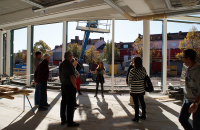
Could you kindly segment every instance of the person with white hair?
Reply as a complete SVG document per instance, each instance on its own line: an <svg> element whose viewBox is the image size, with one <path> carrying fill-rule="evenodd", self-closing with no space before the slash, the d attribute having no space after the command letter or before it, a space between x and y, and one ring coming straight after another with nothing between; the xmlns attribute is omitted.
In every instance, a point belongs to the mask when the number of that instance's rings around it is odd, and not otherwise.
<svg viewBox="0 0 200 130"><path fill-rule="evenodd" d="M60 64L59 69L59 76L61 83L61 90L62 94L61 107L60 111L61 121L61 125L67 124L68 127L76 127L80 124L73 121L74 115L74 110L76 99L76 87L77 89L76 82L76 78L75 69L71 62L73 57L73 56L72 52L68 51L66 51L64 56L65 60ZM66 114L66 104L67 106L67 117Z"/></svg>
<svg viewBox="0 0 200 130"><path fill-rule="evenodd" d="M46 94L47 88L47 82L49 75L49 69L48 64L50 61L50 56L47 54L46 53L43 57L43 60L39 65L36 71L35 72L34 76L35 82L36 82L39 89L39 105L38 107L39 111L49 110L48 109L47 107L51 106L48 104L47 103L47 92Z"/></svg>

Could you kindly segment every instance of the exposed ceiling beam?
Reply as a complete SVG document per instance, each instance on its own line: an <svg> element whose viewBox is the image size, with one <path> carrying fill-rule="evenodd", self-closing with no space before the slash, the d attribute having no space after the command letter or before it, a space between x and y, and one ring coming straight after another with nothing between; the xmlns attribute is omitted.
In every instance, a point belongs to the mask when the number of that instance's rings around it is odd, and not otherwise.
<svg viewBox="0 0 200 130"><path fill-rule="evenodd" d="M86 1L89 1L87 0L74 0L72 1L63 3L55 5L49 7L38 9L32 11L35 12L41 12L46 10L60 7L64 6L78 3Z"/></svg>
<svg viewBox="0 0 200 130"><path fill-rule="evenodd" d="M135 21L148 20L161 19L167 18L167 14L165 13L161 14L149 15L144 16L132 17L132 20L130 21Z"/></svg>
<svg viewBox="0 0 200 130"><path fill-rule="evenodd" d="M114 9L127 19L130 21L132 21L133 17L119 6L118 4L111 0L104 0L104 2L105 2Z"/></svg>
<svg viewBox="0 0 200 130"><path fill-rule="evenodd" d="M41 5L36 3L29 0L20 0L22 1L32 5L39 8L45 8Z"/></svg>
<svg viewBox="0 0 200 130"><path fill-rule="evenodd" d="M23 25L23 24L26 25L32 25L29 23L32 23L42 21L47 21L50 20L51 22L53 18L55 22L58 17L58 19L64 17L71 15L73 15L83 13L94 11L108 9L110 8L110 6L106 4L97 4L99 5L89 6L88 6L80 8L69 10L65 11L65 12L53 14L52 15L48 15L40 17L33 18L21 20L21 21L11 23L0 25L0 27L1 29L8 28L12 26Z"/></svg>
<svg viewBox="0 0 200 130"><path fill-rule="evenodd" d="M153 12L149 9L148 5L143 1L145 0L123 0L125 4L129 6L133 11L134 12L138 15L147 14L149 14Z"/></svg>
<svg viewBox="0 0 200 130"><path fill-rule="evenodd" d="M191 21L195 21L200 22L200 17L190 16L182 16L180 17L171 17L170 19L182 20Z"/></svg>
<svg viewBox="0 0 200 130"><path fill-rule="evenodd" d="M176 17L179 16L177 17L181 16L185 16L199 14L200 13L200 9L193 9L189 10L179 11L167 13L167 16L170 17Z"/></svg>
<svg viewBox="0 0 200 130"><path fill-rule="evenodd" d="M179 10L190 9L191 8L191 6L185 7L182 3L183 7L173 7L170 0L165 0L165 2L167 6L168 9L171 10ZM192 6L193 9L194 8L199 8L200 6L200 5L194 5L196 6Z"/></svg>
<svg viewBox="0 0 200 130"><path fill-rule="evenodd" d="M172 22L181 23L194 24L200 24L200 22L192 22L186 21L172 20L168 19L167 22ZM155 19L152 21L163 21L163 19Z"/></svg>

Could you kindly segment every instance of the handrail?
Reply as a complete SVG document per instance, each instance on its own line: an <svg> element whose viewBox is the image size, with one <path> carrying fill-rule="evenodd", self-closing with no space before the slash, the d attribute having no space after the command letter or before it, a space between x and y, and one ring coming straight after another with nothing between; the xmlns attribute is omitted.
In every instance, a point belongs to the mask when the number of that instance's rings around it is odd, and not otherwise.
<svg viewBox="0 0 200 130"><path fill-rule="evenodd" d="M16 74L18 76L22 75L26 75L26 69L17 68L13 68L14 72L13 70L13 74Z"/></svg>

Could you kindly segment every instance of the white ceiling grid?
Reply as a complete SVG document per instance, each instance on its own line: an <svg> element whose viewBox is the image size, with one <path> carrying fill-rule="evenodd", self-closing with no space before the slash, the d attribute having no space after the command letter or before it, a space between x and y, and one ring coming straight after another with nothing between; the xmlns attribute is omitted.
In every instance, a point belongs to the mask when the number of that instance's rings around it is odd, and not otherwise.
<svg viewBox="0 0 200 130"><path fill-rule="evenodd" d="M70 21L83 20L107 19L111 19L114 17L117 19L127 19L110 6L103 1L105 0L89 0L76 4L68 5L60 7L47 10L43 13L34 13L32 10L32 5L27 3L20 0L0 0L0 29L16 29L14 28L30 25L42 24L54 22ZM181 14L181 16L185 16L188 12L195 14L196 12L200 12L200 8L198 5L194 7L196 8L190 7L184 8L180 10L175 10L174 7L170 9L169 8L166 3L166 1L173 2L173 6L176 2L180 5L181 0L112 0L115 2L132 17L144 16L161 14L165 13L170 16Z"/></svg>

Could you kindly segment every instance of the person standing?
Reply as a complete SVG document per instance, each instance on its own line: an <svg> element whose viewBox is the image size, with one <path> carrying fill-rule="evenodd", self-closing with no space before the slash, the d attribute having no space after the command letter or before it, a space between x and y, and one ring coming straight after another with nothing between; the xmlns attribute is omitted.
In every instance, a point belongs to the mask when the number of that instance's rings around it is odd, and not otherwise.
<svg viewBox="0 0 200 130"><path fill-rule="evenodd" d="M135 114L135 118L132 119L132 121L138 122L140 118L145 120L146 118L146 105L144 100L145 90L145 86L144 81L146 74L147 76L146 70L142 65L142 59L139 57L134 57L134 68L131 69L129 74L129 78L128 81L131 86L130 89L130 94L133 98L134 104ZM142 108L142 116L139 116L139 104L138 100L139 98Z"/></svg>
<svg viewBox="0 0 200 130"><path fill-rule="evenodd" d="M103 92L104 91L103 88L103 84L105 81L104 80L104 76L102 75L105 75L105 71L104 73L105 69L103 62L99 62L99 64L95 71L93 73L90 69L90 72L94 74L97 73L96 82L96 93L94 97L97 97L98 91L99 83L101 83L101 89L102 97L104 97Z"/></svg>
<svg viewBox="0 0 200 130"><path fill-rule="evenodd" d="M188 68L186 72L185 81L185 99L182 106L179 116L179 121L184 128L186 130L200 130L200 109L199 105L200 101L200 62L199 64L196 60L196 51L191 49L186 49L188 50L184 50L183 53L182 59L186 66L187 64ZM193 114L193 127L188 121L191 114Z"/></svg>
<svg viewBox="0 0 200 130"><path fill-rule="evenodd" d="M34 75L35 81L37 83L39 91L39 104L38 109L42 111L44 110L48 110L48 108L46 108L50 105L48 104L47 103L47 81L49 77L49 69L48 64L50 61L50 56L47 54L46 53L43 57L43 60L39 65Z"/></svg>
<svg viewBox="0 0 200 130"><path fill-rule="evenodd" d="M41 62L42 54L40 51L37 51L35 54L36 58L33 63L33 70L35 74L35 70L36 71L38 67L40 62ZM33 84L35 85L35 87L34 100L34 104L37 105L39 105L39 88L38 84L35 83L35 80Z"/></svg>
<svg viewBox="0 0 200 130"><path fill-rule="evenodd" d="M33 63L33 67L34 73L38 67L40 62L41 62L42 54L40 51L37 51L35 54L36 58Z"/></svg>
<svg viewBox="0 0 200 130"><path fill-rule="evenodd" d="M82 94L80 91L80 87L81 81L79 77L80 77L80 75L76 68L78 63L78 58L74 58L75 60L74 64L75 68L76 76L76 80L77 90L79 95L83 95Z"/></svg>
<svg viewBox="0 0 200 130"><path fill-rule="evenodd" d="M78 84L79 86L79 90L80 88L80 84L77 83L81 82L77 80L81 80L79 78L79 73L76 69L76 67L78 60L77 58L73 58L71 62L73 64L75 72L76 80L77 92L78 90ZM80 105L76 103L76 95L75 98L75 107L78 107Z"/></svg>
<svg viewBox="0 0 200 130"><path fill-rule="evenodd" d="M129 73L132 68L134 68L134 58L132 58L132 62L131 62L127 72L126 81L126 85L127 83L128 87L130 87L130 83L129 85L128 80ZM130 103L127 104L129 105L134 105L133 99L131 95L130 96Z"/></svg>
<svg viewBox="0 0 200 130"><path fill-rule="evenodd" d="M74 67L71 62L73 57L72 52L68 51L64 54L65 60L60 64L59 69L59 76L61 83L61 90L62 94L61 107L60 111L61 119L61 125L64 125L66 122L68 125L68 127L74 127L79 126L79 124L73 121L75 103L76 89L77 88L75 80L75 72ZM66 116L66 104L67 106L67 119Z"/></svg>

